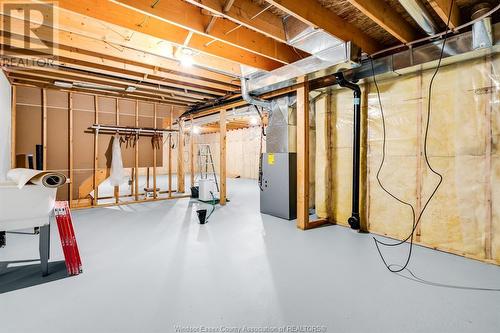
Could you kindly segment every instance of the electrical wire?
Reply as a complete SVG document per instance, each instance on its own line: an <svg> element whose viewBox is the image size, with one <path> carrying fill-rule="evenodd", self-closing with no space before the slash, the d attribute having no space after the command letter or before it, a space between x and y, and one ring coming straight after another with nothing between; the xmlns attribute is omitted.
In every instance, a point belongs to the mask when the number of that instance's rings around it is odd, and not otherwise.
<svg viewBox="0 0 500 333"><path fill-rule="evenodd" d="M418 276L409 269L408 268L404 268L404 271L408 272L409 276L404 275L399 272L396 272L397 275L406 279L426 285L430 285L430 286L447 288L465 290L483 291L500 292L500 289L496 288L476 287L472 286L468 286L448 284L426 280ZM392 264L388 267L397 267L402 268L402 266L396 264Z"/></svg>
<svg viewBox="0 0 500 333"><path fill-rule="evenodd" d="M383 242L373 237L377 250L384 264L389 271L395 273L399 273L406 269L410 262L413 253L414 237L417 228L425 211L443 182L443 175L434 169L429 161L428 152L428 137L431 118L432 105L431 101L434 81L441 67L445 47L447 40L452 9L455 1L452 0L449 12L447 26L442 45L439 60L430 82L428 90L427 117L424 138L424 158L427 166L432 173L437 176L439 180L431 194L425 203L417 217L415 209L411 203L407 202L393 194L384 186L380 178L380 175L384 165L386 157L386 128L385 117L379 88L374 69L373 58L370 58L371 63L372 75L376 89L380 108L383 128L383 146L382 159L376 177L379 185L386 193L400 203L410 208L412 213L412 229L409 235L404 239L395 243L389 243ZM399 246L407 242L410 239L409 250L405 262L402 266L392 264L388 264L380 249L380 245L391 247ZM399 267L394 269L393 267Z"/></svg>

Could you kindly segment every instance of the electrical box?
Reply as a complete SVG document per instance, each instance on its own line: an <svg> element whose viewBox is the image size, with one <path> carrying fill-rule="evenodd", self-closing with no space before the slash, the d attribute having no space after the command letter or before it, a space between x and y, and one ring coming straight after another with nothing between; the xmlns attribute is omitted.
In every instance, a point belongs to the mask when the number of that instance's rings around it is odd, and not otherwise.
<svg viewBox="0 0 500 333"><path fill-rule="evenodd" d="M264 153L262 156L262 188L260 194L260 209L261 213L266 214L285 219L291 220L296 218L296 210L297 195L296 182L297 178L296 167L296 153Z"/></svg>

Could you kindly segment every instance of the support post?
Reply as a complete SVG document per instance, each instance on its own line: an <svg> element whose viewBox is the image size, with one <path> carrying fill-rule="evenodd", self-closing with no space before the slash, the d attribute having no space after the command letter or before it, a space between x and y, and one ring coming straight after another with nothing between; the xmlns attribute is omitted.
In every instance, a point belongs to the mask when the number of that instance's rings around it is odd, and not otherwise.
<svg viewBox="0 0 500 333"><path fill-rule="evenodd" d="M98 170L98 144L99 134L98 130L96 130L94 136L94 157L93 178L94 198L93 202L93 206L97 206L98 204L98 199L99 195L98 188L97 174ZM98 96L94 94L94 108L95 116L94 118L95 124L99 124L99 117Z"/></svg>
<svg viewBox="0 0 500 333"><path fill-rule="evenodd" d="M73 206L73 200L74 178L74 170L73 172L74 167L73 154L73 93L69 92L68 100L69 116L69 126L68 124L69 131L68 135L69 139L69 145L68 149L69 155L68 162L69 160L69 204L71 209Z"/></svg>
<svg viewBox="0 0 500 333"><path fill-rule="evenodd" d="M220 111L220 122L219 120L220 128L220 161L219 165L220 171L220 205L226 205L227 184L226 155L226 110L224 109Z"/></svg>
<svg viewBox="0 0 500 333"><path fill-rule="evenodd" d="M190 187L194 187L195 175L195 163L194 140L193 121L193 117L191 114L190 119L191 124L190 141Z"/></svg>
<svg viewBox="0 0 500 333"><path fill-rule="evenodd" d="M48 135L47 126L47 96L46 89L42 89L42 96L43 102L42 100L43 110L43 126L42 124L43 130L42 137L43 151L43 171L47 170L47 139Z"/></svg>
<svg viewBox="0 0 500 333"><path fill-rule="evenodd" d="M168 177L169 181L168 190L168 197L172 199L172 133L169 133L168 145ZM173 106L171 106L171 108L169 118L168 129L172 129L173 115Z"/></svg>
<svg viewBox="0 0 500 333"><path fill-rule="evenodd" d="M115 100L115 120L116 126L119 126L119 101L117 97ZM119 201L120 193L119 186L115 186L114 189L114 193L115 201L118 205Z"/></svg>
<svg viewBox="0 0 500 333"><path fill-rule="evenodd" d="M134 184L135 200L138 201L139 199L139 140L135 140L135 180ZM138 127L139 125L139 105L138 101L136 101L135 106L135 126Z"/></svg>
<svg viewBox="0 0 500 333"><path fill-rule="evenodd" d="M297 89L297 227L303 230L308 229L309 219L309 87L306 81L302 86Z"/></svg>
<svg viewBox="0 0 500 333"><path fill-rule="evenodd" d="M184 131L184 121L179 119L178 124L179 128L178 137L178 147L177 152L178 150L177 159L177 191L180 193L185 193L185 188L184 155L185 140Z"/></svg>
<svg viewBox="0 0 500 333"><path fill-rule="evenodd" d="M157 153L156 142L153 148L154 152L153 157L153 198L156 199L157 197ZM157 128L157 103L154 103L154 128Z"/></svg>
<svg viewBox="0 0 500 333"><path fill-rule="evenodd" d="M16 168L16 133L17 105L17 88L16 86L12 86L12 101L11 122L11 168Z"/></svg>

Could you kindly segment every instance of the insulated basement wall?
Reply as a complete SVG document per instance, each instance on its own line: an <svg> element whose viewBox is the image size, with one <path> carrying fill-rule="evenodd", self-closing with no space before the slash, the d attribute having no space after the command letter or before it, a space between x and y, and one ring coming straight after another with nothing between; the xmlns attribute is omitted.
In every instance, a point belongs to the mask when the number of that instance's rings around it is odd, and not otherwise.
<svg viewBox="0 0 500 333"><path fill-rule="evenodd" d="M428 153L431 165L445 177L441 186L422 217L416 238L417 242L426 246L485 261L500 263L500 57L496 55L442 67L435 81L431 103L432 109L428 141ZM379 82L386 123L387 134L386 161L379 178L386 188L399 198L412 204L419 213L440 179L431 173L423 158L424 136L427 115L428 89L433 69ZM331 182L328 186L328 178L319 178L326 193L317 190L316 205L335 222L345 225L350 213L352 166L352 92L345 90L332 90L328 115L331 119L331 128L325 127L326 121L318 122L323 128L317 131L318 140L325 140L325 130L331 130L328 166L331 171ZM364 184L362 202L369 231L399 239L407 237L412 230L412 217L410 209L393 199L380 188L376 177L382 157L382 126L380 109L374 84L367 84L365 88L365 101L363 111L368 118L363 127L368 142L367 151L362 155L367 164L368 181ZM317 163L317 173L328 174L323 163Z"/></svg>
<svg viewBox="0 0 500 333"><path fill-rule="evenodd" d="M259 161L260 149L259 142L261 135L261 127L252 127L243 129L233 130L227 132L227 173L228 177L238 177L252 179L258 179ZM212 154L214 158L214 162L217 174L219 172L220 150L220 137L219 133L197 135L194 140L197 144L202 143L211 145ZM197 156L198 148L195 144L195 154ZM196 159L195 167L198 172L198 163ZM265 151L265 140L263 143L263 151Z"/></svg>

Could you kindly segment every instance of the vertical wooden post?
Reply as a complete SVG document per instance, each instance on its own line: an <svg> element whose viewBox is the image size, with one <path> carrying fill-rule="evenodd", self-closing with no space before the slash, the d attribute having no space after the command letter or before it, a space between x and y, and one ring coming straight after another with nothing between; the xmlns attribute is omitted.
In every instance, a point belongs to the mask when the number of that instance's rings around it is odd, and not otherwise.
<svg viewBox="0 0 500 333"><path fill-rule="evenodd" d="M493 144L493 130L492 117L495 116L493 106L495 103L495 95L493 91L489 94L489 99L486 104L485 111L486 137L485 166L486 164L485 173L485 188L486 210L485 233L485 255L486 259L492 259L493 255L493 244L492 235L494 230L493 227L493 209L492 180L493 160L492 156ZM487 68L485 72L490 73L489 78L489 87L493 87L494 85L493 77L495 76L495 71L492 62L491 54L486 57L486 66Z"/></svg>
<svg viewBox="0 0 500 333"><path fill-rule="evenodd" d="M193 126L194 128L193 121L193 117L191 114L190 119L191 124L190 141L190 186L194 188L195 174L195 165L194 140L194 135Z"/></svg>
<svg viewBox="0 0 500 333"><path fill-rule="evenodd" d="M73 203L74 173L73 168L74 170L73 151L73 96L72 92L69 92L68 102L69 112L69 126L68 124L69 132L68 134L69 138L69 145L68 149L69 155L68 161L69 159L69 204L71 209Z"/></svg>
<svg viewBox="0 0 500 333"><path fill-rule="evenodd" d="M302 86L297 89L297 227L303 230L307 230L309 221L309 88L306 81Z"/></svg>
<svg viewBox="0 0 500 333"><path fill-rule="evenodd" d="M423 147L423 138L424 134L423 129L423 115L426 111L425 112L426 107L424 101L425 97L423 95L423 73L421 70L418 76L419 81L418 86L419 93L418 95L420 98L418 102L419 107L416 118L417 144L417 150L416 181L416 203L415 208L416 212L421 212L422 208L423 175L424 163L423 154L424 156ZM415 240L420 243L422 234L421 229L423 220L420 220L420 222L417 226Z"/></svg>
<svg viewBox="0 0 500 333"><path fill-rule="evenodd" d="M93 180L94 196L93 205L96 206L98 205L98 199L99 195L98 186L97 176L98 168L98 143L99 135L98 131L95 131L94 136L94 161L93 176ZM99 117L98 96L94 94L94 108L95 116L94 118L95 124L99 124Z"/></svg>
<svg viewBox="0 0 500 333"><path fill-rule="evenodd" d="M43 89L42 92L43 121L43 126L42 124L43 131L42 135L43 153L43 170L47 170L47 98L46 89Z"/></svg>
<svg viewBox="0 0 500 333"><path fill-rule="evenodd" d="M156 171L157 165L157 152L156 143L153 147L153 152L154 150L153 157L153 198L156 199L157 197L157 169ZM157 103L154 103L154 128L157 128Z"/></svg>
<svg viewBox="0 0 500 333"><path fill-rule="evenodd" d="M139 198L139 140L136 140L135 143L135 181L134 185L135 199L137 202ZM139 103L136 99L135 108L135 126L138 127L139 125Z"/></svg>
<svg viewBox="0 0 500 333"><path fill-rule="evenodd" d="M17 105L17 88L14 84L14 86L12 86L11 107L11 168L16 168L16 133Z"/></svg>
<svg viewBox="0 0 500 333"><path fill-rule="evenodd" d="M333 170L332 137L332 122L333 118L332 111L332 92L329 88L326 97L326 126L327 148L327 187L326 203L327 209L328 219L329 223L333 224L337 223L334 218L333 196L333 183L334 179Z"/></svg>
<svg viewBox="0 0 500 333"><path fill-rule="evenodd" d="M178 186L177 191L180 193L185 193L185 188L184 155L185 142L184 131L184 122L179 119L178 122L178 126L179 130L178 135L178 147L177 152L178 150L177 159L177 182Z"/></svg>
<svg viewBox="0 0 500 333"><path fill-rule="evenodd" d="M118 98L116 98L115 101L115 120L116 126L119 126L119 105ZM119 186L115 186L114 189L114 191L115 203L119 203L119 201L120 191Z"/></svg>
<svg viewBox="0 0 500 333"><path fill-rule="evenodd" d="M171 198L172 196L172 133L169 133L169 137L168 142L169 145L168 150L168 178L169 182L168 189L168 197ZM168 129L172 129L173 115L173 106L171 106L169 118Z"/></svg>
<svg viewBox="0 0 500 333"><path fill-rule="evenodd" d="M220 111L220 122L219 120L220 128L220 161L219 165L220 169L220 204L225 206L226 202L227 187L227 183L226 176L227 178L226 159L226 110L224 109Z"/></svg>

